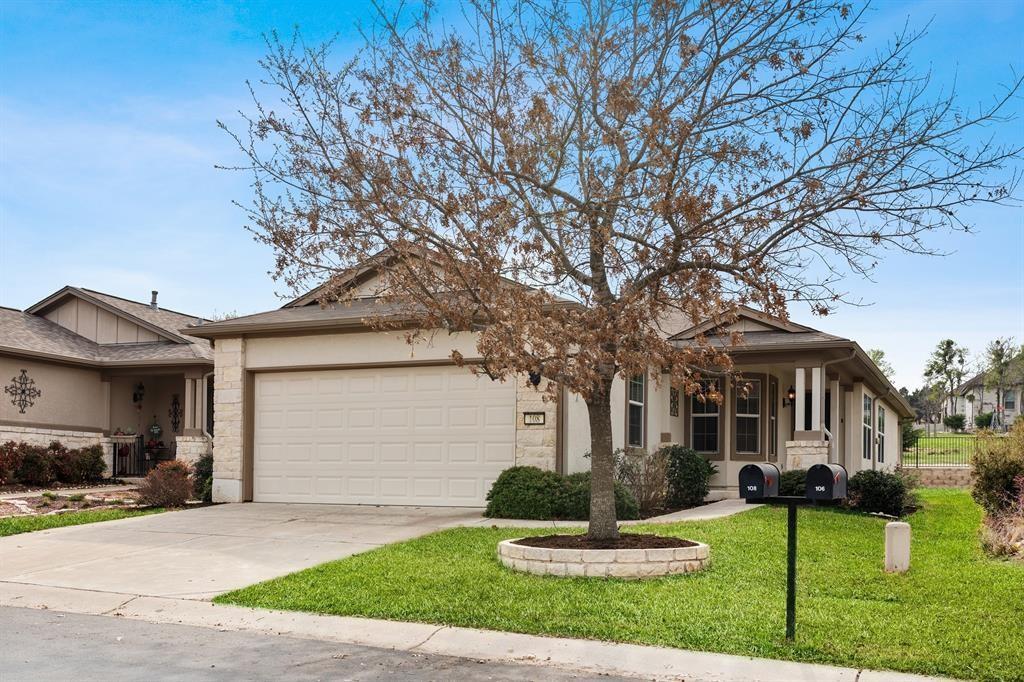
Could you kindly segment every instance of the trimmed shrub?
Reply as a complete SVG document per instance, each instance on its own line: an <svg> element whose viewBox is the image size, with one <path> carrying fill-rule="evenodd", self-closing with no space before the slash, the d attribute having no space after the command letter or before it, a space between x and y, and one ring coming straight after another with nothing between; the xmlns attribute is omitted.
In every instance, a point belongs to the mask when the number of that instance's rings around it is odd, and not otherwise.
<svg viewBox="0 0 1024 682"><path fill-rule="evenodd" d="M493 485L486 498L488 502L485 515L494 518L540 519L545 520L555 518L558 501L564 490L564 479L558 473L529 466L515 466L503 471Z"/></svg>
<svg viewBox="0 0 1024 682"><path fill-rule="evenodd" d="M992 425L993 417L994 416L993 412L982 412L975 416L974 420L977 428L984 429L990 429Z"/></svg>
<svg viewBox="0 0 1024 682"><path fill-rule="evenodd" d="M585 520L589 519L590 493L590 472L585 472L564 476L552 471L526 466L517 466L504 470L493 485L487 496L488 503L485 516L493 518ZM638 506L632 495L620 484L616 483L615 490L617 517L622 520L639 518Z"/></svg>
<svg viewBox="0 0 1024 682"><path fill-rule="evenodd" d="M212 502L213 459L212 453L208 453L203 455L193 464L193 470L194 497L204 502Z"/></svg>
<svg viewBox="0 0 1024 682"><path fill-rule="evenodd" d="M16 480L29 485L46 486L55 480L55 474L51 456L45 447L22 444L21 449L22 460L15 476Z"/></svg>
<svg viewBox="0 0 1024 682"><path fill-rule="evenodd" d="M84 481L96 481L101 479L107 467L104 458L104 451L101 445L97 444L73 451L76 455L76 459L75 466L79 477Z"/></svg>
<svg viewBox="0 0 1024 682"><path fill-rule="evenodd" d="M781 472L779 484L779 496L798 496L802 497L806 495L806 485L807 469L794 469Z"/></svg>
<svg viewBox="0 0 1024 682"><path fill-rule="evenodd" d="M667 479L667 454L665 449L650 453L641 449L620 450L615 451L615 481L624 487L634 498L642 515L648 516L664 508L666 501L668 488Z"/></svg>
<svg viewBox="0 0 1024 682"><path fill-rule="evenodd" d="M160 463L152 470L147 475L138 488L140 502L145 505L164 507L179 507L184 505L191 496L193 489L190 467L183 462L171 460Z"/></svg>
<svg viewBox="0 0 1024 682"><path fill-rule="evenodd" d="M869 513L881 513L896 517L902 516L912 499L911 490L912 483L910 479L897 473L875 470L864 470L856 473L848 480L848 489L847 506L858 511Z"/></svg>
<svg viewBox="0 0 1024 682"><path fill-rule="evenodd" d="M590 511L591 483L591 472L579 472L563 478L564 488L555 509L555 518L567 520L588 520ZM616 482L614 489L616 512L616 516L618 520L638 519L640 517L638 504L631 493L622 485Z"/></svg>
<svg viewBox="0 0 1024 682"><path fill-rule="evenodd" d="M914 428L912 419L901 420L901 427L902 449L905 451L914 448L925 431L922 429Z"/></svg>
<svg viewBox="0 0 1024 682"><path fill-rule="evenodd" d="M0 445L0 485L5 485L15 482L23 460L22 444L12 441L7 441Z"/></svg>
<svg viewBox="0 0 1024 682"><path fill-rule="evenodd" d="M989 554L996 557L1005 557L1024 561L1024 475L1016 477L1014 484L1015 493L1008 503L1006 507L996 514L985 516L982 532L982 547Z"/></svg>
<svg viewBox="0 0 1024 682"><path fill-rule="evenodd" d="M691 507L701 504L710 491L710 479L717 471L717 467L693 450L679 445L674 445L662 449L667 459L667 481L668 487L667 500L670 507Z"/></svg>
<svg viewBox="0 0 1024 682"><path fill-rule="evenodd" d="M980 436L976 453L972 461L974 481L973 479L972 495L976 502L984 508L986 512L993 515L998 514L1011 505L1016 494L1015 479L1024 475L1024 423L1017 422L1008 435L998 436L990 433Z"/></svg>
<svg viewBox="0 0 1024 682"><path fill-rule="evenodd" d="M954 415L949 415L943 418L943 424L948 428L958 432L963 431L966 423L965 415L961 414L952 414Z"/></svg>

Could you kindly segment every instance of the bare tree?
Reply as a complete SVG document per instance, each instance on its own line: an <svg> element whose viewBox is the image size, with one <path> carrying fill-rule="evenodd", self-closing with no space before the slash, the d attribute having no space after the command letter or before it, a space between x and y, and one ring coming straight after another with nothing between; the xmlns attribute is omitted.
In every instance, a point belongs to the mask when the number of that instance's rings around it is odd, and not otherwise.
<svg viewBox="0 0 1024 682"><path fill-rule="evenodd" d="M845 300L838 282L847 273L867 274L885 248L928 253L921 237L936 228L965 229L956 210L967 203L1005 201L1014 182L992 182L989 175L1017 157L1020 150L973 140L974 130L997 121L1019 82L988 108L972 113L957 109L952 93L932 95L929 80L911 69L910 49L920 34L902 33L883 49L861 49L864 8L826 0L647 1L633 0L474 0L457 17L436 17L430 5L393 12L379 7L377 23L356 59L337 65L329 48L272 38L248 131L234 132L256 178L250 230L276 250L278 278L297 291L325 281L321 302L345 299L340 275L357 262L385 253L389 267L378 323L382 328L399 318L416 330L478 331L479 370L501 379L537 372L553 398L558 385L580 394L589 409L592 477L590 537L616 538L610 403L613 379L649 372L704 400L722 399L703 379L711 371L731 371L727 350L740 336L701 337L696 347L676 348L658 328L667 317L729 321L742 303L785 317L788 302L799 299L823 315Z"/></svg>

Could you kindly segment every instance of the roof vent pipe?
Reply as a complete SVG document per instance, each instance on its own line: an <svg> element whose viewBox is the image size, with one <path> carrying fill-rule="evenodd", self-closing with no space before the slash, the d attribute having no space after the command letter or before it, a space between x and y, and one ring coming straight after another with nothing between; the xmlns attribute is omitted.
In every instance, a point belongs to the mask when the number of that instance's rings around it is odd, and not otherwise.
<svg viewBox="0 0 1024 682"><path fill-rule="evenodd" d="M151 308L156 309L158 308L157 300L158 294L158 290L154 290L151 292L152 296L150 306Z"/></svg>

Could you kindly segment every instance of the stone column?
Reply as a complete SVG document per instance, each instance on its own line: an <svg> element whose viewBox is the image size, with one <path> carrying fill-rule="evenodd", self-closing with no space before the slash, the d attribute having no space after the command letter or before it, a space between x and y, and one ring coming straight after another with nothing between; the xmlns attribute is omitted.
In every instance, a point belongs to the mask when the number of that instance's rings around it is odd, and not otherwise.
<svg viewBox="0 0 1024 682"><path fill-rule="evenodd" d="M245 367L245 342L243 338L216 339L214 351L215 372L214 407L216 429L213 448L214 464L213 502L243 502L244 490L242 476L243 438L243 387Z"/></svg>
<svg viewBox="0 0 1024 682"><path fill-rule="evenodd" d="M829 442L824 440L795 440L786 442L786 469L806 469L816 464L826 464L829 460Z"/></svg>
<svg viewBox="0 0 1024 682"><path fill-rule="evenodd" d="M516 394L516 406L515 463L520 466L531 466L554 471L557 466L557 437L558 403L551 400L544 401L548 382L545 378L536 389L525 376L520 376L515 379L517 383ZM525 424L524 413L542 413L544 424Z"/></svg>

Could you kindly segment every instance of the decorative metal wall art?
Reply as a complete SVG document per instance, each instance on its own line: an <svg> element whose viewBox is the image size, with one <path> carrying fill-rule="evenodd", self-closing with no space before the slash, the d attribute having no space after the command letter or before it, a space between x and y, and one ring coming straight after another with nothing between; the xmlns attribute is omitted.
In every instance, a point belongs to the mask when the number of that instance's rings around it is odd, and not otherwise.
<svg viewBox="0 0 1024 682"><path fill-rule="evenodd" d="M679 389L674 387L670 387L669 396L669 410L670 416L675 417L679 416Z"/></svg>
<svg viewBox="0 0 1024 682"><path fill-rule="evenodd" d="M172 432L178 432L180 428L182 414L182 410L179 399L179 395L175 394L172 396L171 405L168 414L172 428Z"/></svg>
<svg viewBox="0 0 1024 682"><path fill-rule="evenodd" d="M12 377L11 384L5 386L4 391L8 395L12 396L11 403L19 408L19 413L24 414L27 407L33 406L35 399L41 397L41 391L35 387L35 381L27 376L27 370L21 369L20 375Z"/></svg>

